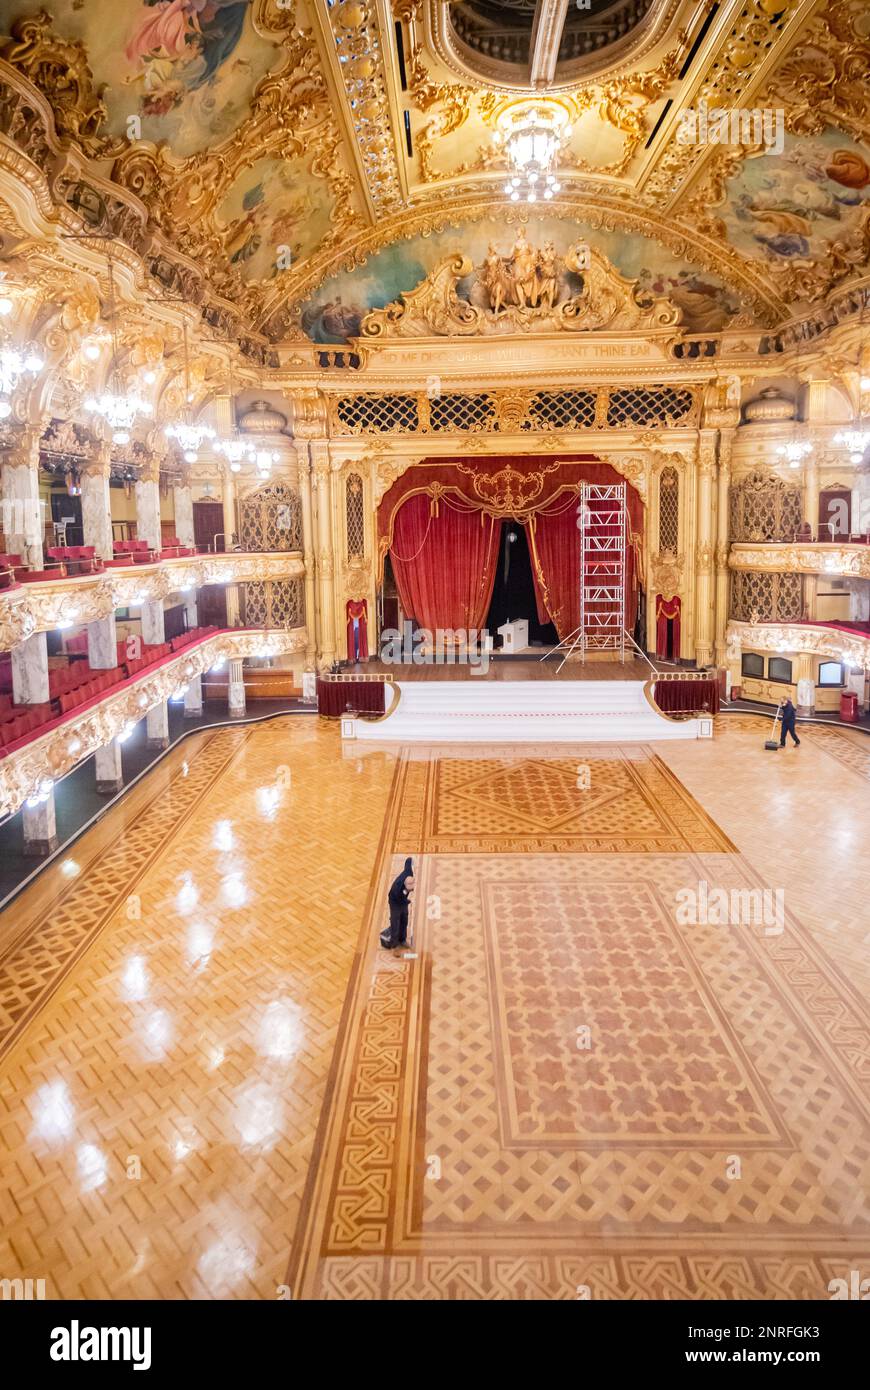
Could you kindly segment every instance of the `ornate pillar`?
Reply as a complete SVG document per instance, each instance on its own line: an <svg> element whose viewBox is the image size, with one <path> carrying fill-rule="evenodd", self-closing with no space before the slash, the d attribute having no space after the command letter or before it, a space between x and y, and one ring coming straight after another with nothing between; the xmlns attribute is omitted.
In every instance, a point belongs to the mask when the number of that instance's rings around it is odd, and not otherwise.
<svg viewBox="0 0 870 1390"><path fill-rule="evenodd" d="M194 544L194 530L192 490L189 480L173 487L174 521L174 532L181 545L191 548Z"/></svg>
<svg viewBox="0 0 870 1390"><path fill-rule="evenodd" d="M305 599L305 618L307 634L306 665L313 666L316 656L317 644L315 569L315 556L316 552L313 519L311 469L307 450L303 442L298 448L297 457L303 529L303 557L305 569L304 585Z"/></svg>
<svg viewBox="0 0 870 1390"><path fill-rule="evenodd" d="M20 554L24 562L32 569L43 569L43 532L42 509L39 497L39 446L43 430L41 425L24 425L19 432L14 445L7 455L2 466L2 488L3 520L7 553Z"/></svg>
<svg viewBox="0 0 870 1390"><path fill-rule="evenodd" d="M160 517L159 462L153 455L151 460L143 466L135 486L135 501L138 539L145 540L150 548L159 552L162 547L162 539Z"/></svg>
<svg viewBox="0 0 870 1390"><path fill-rule="evenodd" d="M233 548L234 539L237 535L238 529L236 515L236 485L235 476L227 465L223 475L222 486L223 521L224 537L224 548L227 552Z"/></svg>
<svg viewBox="0 0 870 1390"><path fill-rule="evenodd" d="M726 649L725 634L729 613L729 579L728 558L730 539L730 509L731 463L734 439L734 430L720 432L718 485L715 602L715 658L717 666L724 666Z"/></svg>
<svg viewBox="0 0 870 1390"><path fill-rule="evenodd" d="M814 537L818 536L820 487L818 465L814 453L812 453L805 457L803 465L802 488L802 504L804 520L809 521Z"/></svg>
<svg viewBox="0 0 870 1390"><path fill-rule="evenodd" d="M35 634L11 650L13 697L16 704L43 704L49 701L48 659L47 652L47 633L41 632Z"/></svg>
<svg viewBox="0 0 870 1390"><path fill-rule="evenodd" d="M243 718L246 713L246 702L243 672L243 660L239 658L232 658L228 663L228 706L230 718Z"/></svg>
<svg viewBox="0 0 870 1390"><path fill-rule="evenodd" d="M54 790L52 786L38 796L28 799L22 808L23 852L26 857L46 857L54 852L58 844L56 825Z"/></svg>
<svg viewBox="0 0 870 1390"><path fill-rule="evenodd" d="M712 662L714 623L713 600L713 502L716 467L716 431L704 430L699 436L697 475L695 575L695 660L698 667L708 665Z"/></svg>
<svg viewBox="0 0 870 1390"><path fill-rule="evenodd" d="M117 739L112 739L109 743L98 749L95 754L95 768L96 790L99 795L115 795L123 789L123 774L121 754L121 747Z"/></svg>
<svg viewBox="0 0 870 1390"><path fill-rule="evenodd" d="M797 658L796 691L796 705L798 713L807 716L815 713L815 687L814 674L815 658L812 653L800 653Z"/></svg>
<svg viewBox="0 0 870 1390"><path fill-rule="evenodd" d="M332 515L332 482L328 446L326 440L312 440L309 444L313 476L317 531L317 571L320 621L318 652L318 662L321 667L330 667L335 660L334 577L334 561Z"/></svg>
<svg viewBox="0 0 870 1390"><path fill-rule="evenodd" d="M115 614L111 613L105 618L87 623L88 649L88 662L91 667L97 669L111 669L117 667L117 638Z"/></svg>
<svg viewBox="0 0 870 1390"><path fill-rule="evenodd" d="M149 645L162 644L165 640L164 609L161 600L148 600L141 605L141 627L143 643ZM169 747L168 709L167 701L163 700L146 714L146 747L159 749Z"/></svg>
<svg viewBox="0 0 870 1390"><path fill-rule="evenodd" d="M83 465L80 477L84 544L95 547L96 556L104 560L113 559L113 542L109 480L111 460L111 445L109 441L102 441L99 446L97 456Z"/></svg>

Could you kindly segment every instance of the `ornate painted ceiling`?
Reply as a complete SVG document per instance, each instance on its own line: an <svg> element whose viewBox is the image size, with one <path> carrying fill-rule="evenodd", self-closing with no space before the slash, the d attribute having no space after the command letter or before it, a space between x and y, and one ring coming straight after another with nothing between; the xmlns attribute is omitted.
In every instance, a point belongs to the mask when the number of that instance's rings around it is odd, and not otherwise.
<svg viewBox="0 0 870 1390"><path fill-rule="evenodd" d="M304 339L339 344L355 336L364 315L411 291L447 255L460 250L479 268L492 244L505 255L522 221L534 245L589 241L622 274L679 305L689 328L712 332L739 316L773 327L866 269L870 255L870 8L865 0L609 0L391 0L0 0L0 167L11 168L13 147L47 178L52 197L87 228L108 231L143 259L158 293L194 303L208 324L267 353L270 345ZM543 215L507 201L505 156L494 139L500 115L535 94L562 105L572 128L560 165L561 190ZM682 113L702 105L732 109L765 108L782 126L774 146L681 142ZM38 177L19 162L14 168L36 190Z"/></svg>

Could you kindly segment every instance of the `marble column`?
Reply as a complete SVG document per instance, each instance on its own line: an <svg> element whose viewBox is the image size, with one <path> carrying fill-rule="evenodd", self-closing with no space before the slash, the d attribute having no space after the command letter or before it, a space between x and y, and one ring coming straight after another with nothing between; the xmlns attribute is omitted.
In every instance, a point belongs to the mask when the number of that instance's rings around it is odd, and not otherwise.
<svg viewBox="0 0 870 1390"><path fill-rule="evenodd" d="M243 659L235 658L228 661L228 700L229 714L231 718L243 718L246 713L246 700L243 673Z"/></svg>
<svg viewBox="0 0 870 1390"><path fill-rule="evenodd" d="M25 856L34 858L45 857L53 853L58 844L55 810L55 797L53 788L40 797L36 804L25 803L22 809L23 851Z"/></svg>
<svg viewBox="0 0 870 1390"><path fill-rule="evenodd" d="M12 649L11 654L13 697L17 704L42 704L49 701L47 634L43 631L32 636Z"/></svg>
<svg viewBox="0 0 870 1390"><path fill-rule="evenodd" d="M714 431L703 431L699 440L696 505L695 595L695 662L700 667L709 665L712 659L714 622L713 605L713 492L716 469L716 436Z"/></svg>
<svg viewBox="0 0 870 1390"><path fill-rule="evenodd" d="M112 739L109 743L98 749L95 755L96 792L100 795L114 795L123 789L123 776L121 747L116 738Z"/></svg>
<svg viewBox="0 0 870 1390"><path fill-rule="evenodd" d="M111 518L110 481L110 442L101 443L98 457L86 464L81 473L81 496L84 545L94 546L97 557L107 561L113 558L113 538Z"/></svg>
<svg viewBox="0 0 870 1390"><path fill-rule="evenodd" d="M222 487L223 520L224 538L224 549L229 552L233 547L233 538L237 535L236 508L236 485L235 476L227 466L223 476Z"/></svg>
<svg viewBox="0 0 870 1390"><path fill-rule="evenodd" d="M156 459L143 466L135 486L135 497L137 532L137 538L146 541L150 548L159 552L162 547L162 540L160 515L159 466Z"/></svg>
<svg viewBox="0 0 870 1390"><path fill-rule="evenodd" d="M334 663L336 653L334 609L334 561L332 527L332 483L327 441L310 441L309 446L314 477L318 551L317 562L320 624L318 662L321 668L328 668Z"/></svg>
<svg viewBox="0 0 870 1390"><path fill-rule="evenodd" d="M146 746L150 749L166 749L169 745L168 702L164 700L146 712Z"/></svg>
<svg viewBox="0 0 870 1390"><path fill-rule="evenodd" d="M307 635L306 666L313 667L316 659L317 639L315 555L316 551L313 517L311 471L305 445L301 444L297 452L303 532L303 558L305 569L304 583L305 603L305 620Z"/></svg>
<svg viewBox="0 0 870 1390"><path fill-rule="evenodd" d="M802 499L803 519L809 521L814 537L818 538L819 528L819 511L820 489L818 466L813 453L805 458L803 466L802 489Z"/></svg>
<svg viewBox="0 0 870 1390"><path fill-rule="evenodd" d="M88 662L91 667L97 669L112 669L118 665L117 654L117 635L115 614L113 613L104 618L87 624L88 648Z"/></svg>
<svg viewBox="0 0 870 1390"><path fill-rule="evenodd" d="M174 532L181 545L191 548L194 544L194 528L192 490L189 483L173 487L174 519Z"/></svg>
<svg viewBox="0 0 870 1390"><path fill-rule="evenodd" d="M198 675L191 679L185 693L184 704L184 718L197 718L202 715L203 707L202 676Z"/></svg>
<svg viewBox="0 0 870 1390"><path fill-rule="evenodd" d="M143 644L150 645L162 644L165 640L164 608L161 600L145 600L140 607L141 630Z"/></svg>
<svg viewBox="0 0 870 1390"><path fill-rule="evenodd" d="M806 716L814 714L815 710L815 685L814 674L816 657L810 653L802 653L797 656L796 669L796 707L799 714Z"/></svg>
<svg viewBox="0 0 870 1390"><path fill-rule="evenodd" d="M43 509L39 496L39 445L43 427L27 425L18 432L14 445L5 456L2 466L2 496L3 524L7 553L20 554L24 563L36 570L43 568Z"/></svg>
<svg viewBox="0 0 870 1390"><path fill-rule="evenodd" d="M726 647L725 636L729 614L730 578L728 564L730 537L730 508L731 460L734 436L733 431L724 432L720 434L717 510L716 574L715 583L715 658L717 666L724 667Z"/></svg>

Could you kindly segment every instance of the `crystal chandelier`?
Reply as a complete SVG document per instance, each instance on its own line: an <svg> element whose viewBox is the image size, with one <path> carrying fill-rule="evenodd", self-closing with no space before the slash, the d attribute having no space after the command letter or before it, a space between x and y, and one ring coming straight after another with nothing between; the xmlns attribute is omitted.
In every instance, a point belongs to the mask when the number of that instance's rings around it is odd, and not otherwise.
<svg viewBox="0 0 870 1390"><path fill-rule="evenodd" d="M205 439L215 439L216 431L208 425L193 422L190 418L189 405L192 399L190 383L188 339L188 328L185 320L183 329L185 384L185 415L183 420L165 427L165 433L168 438L173 439L179 444L186 462L195 463L198 458L198 451Z"/></svg>
<svg viewBox="0 0 870 1390"><path fill-rule="evenodd" d="M504 190L514 203L524 197L530 204L540 200L550 200L561 188L554 171L556 160L572 130L563 107L546 103L511 108L500 118L497 138L509 163L511 172Z"/></svg>
<svg viewBox="0 0 870 1390"><path fill-rule="evenodd" d="M12 413L12 405L10 399L23 376L39 373L45 363L33 346L17 348L5 344L0 350L0 418L6 418Z"/></svg>
<svg viewBox="0 0 870 1390"><path fill-rule="evenodd" d="M219 438L215 446L216 450L223 454L229 463L231 471L236 472L240 471L242 458L255 462L255 450L251 441L243 438L235 428L230 436ZM229 408L234 424L236 420L236 413L232 369L232 357L229 361L229 384L228 388Z"/></svg>
<svg viewBox="0 0 870 1390"><path fill-rule="evenodd" d="M786 458L791 467L797 467L805 456L812 452L812 445L807 441L799 441L795 439L778 447L776 451L779 456Z"/></svg>
<svg viewBox="0 0 870 1390"><path fill-rule="evenodd" d="M102 416L112 432L112 442L125 445L130 439L130 431L139 415L151 415L153 411L152 405L135 391L122 392L117 367L118 349L113 264L109 255L108 265L111 331L112 336L111 389L103 392L98 396L86 399L83 406L86 411Z"/></svg>
<svg viewBox="0 0 870 1390"><path fill-rule="evenodd" d="M833 443L848 450L851 462L858 464L862 462L865 452L870 444L870 429L850 429L841 431L833 437Z"/></svg>

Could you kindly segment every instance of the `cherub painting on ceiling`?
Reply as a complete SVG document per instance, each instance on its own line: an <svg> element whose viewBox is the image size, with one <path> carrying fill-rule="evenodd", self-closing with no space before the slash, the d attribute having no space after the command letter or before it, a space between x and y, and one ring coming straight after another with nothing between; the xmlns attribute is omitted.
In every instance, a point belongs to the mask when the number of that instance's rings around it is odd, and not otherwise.
<svg viewBox="0 0 870 1390"><path fill-rule="evenodd" d="M217 216L224 229L224 247L230 261L237 266L247 281L261 281L273 278L313 250L329 229L330 200L322 181L309 173L299 158L284 160L265 158L237 178L218 210Z"/></svg>
<svg viewBox="0 0 870 1390"><path fill-rule="evenodd" d="M841 133L830 129L814 139L787 138L783 155L747 159L728 187L728 199L721 213L733 245L743 252L780 264L787 262L808 266L832 260L833 249L848 257L850 245L860 260L862 232L870 213L870 149L852 142Z"/></svg>
<svg viewBox="0 0 870 1390"><path fill-rule="evenodd" d="M78 0L22 0L13 8L16 15L51 8L54 30L63 37L82 40L97 84L103 86L108 115L107 133L167 143L174 154L184 158L230 135L247 115L254 90L261 78L282 59L280 46L259 34L252 23L253 0L113 0L113 4ZM131 136L130 117L138 118L139 132Z"/></svg>

